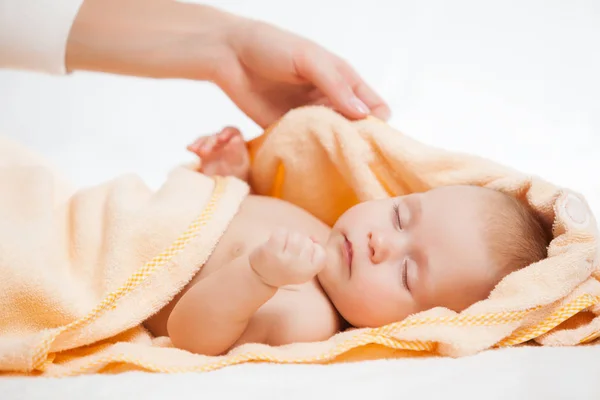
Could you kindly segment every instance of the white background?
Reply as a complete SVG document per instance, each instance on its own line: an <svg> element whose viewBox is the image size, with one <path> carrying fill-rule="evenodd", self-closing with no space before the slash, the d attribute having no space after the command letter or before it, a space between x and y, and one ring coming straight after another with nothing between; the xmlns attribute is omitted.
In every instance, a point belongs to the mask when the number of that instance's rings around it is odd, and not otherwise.
<svg viewBox="0 0 600 400"><path fill-rule="evenodd" d="M600 184L597 177L600 165L600 1L373 1L239 1L208 2L238 13L266 20L311 38L347 59L390 103L393 114L390 124L407 134L439 147L479 154L545 178L585 194L596 213L600 212ZM217 88L202 82L160 81L84 73L64 77L0 70L0 133L14 137L46 155L82 186L94 184L126 172L137 172L156 187L171 167L191 158L183 148L198 135L208 133L228 124L238 125L249 138L261 133L257 126L243 116ZM475 398L565 398L570 393L577 398L589 398L584 393L598 384L582 377L596 367L583 367L590 357L581 357L583 349L573 353L547 350L545 363L537 352L510 352L424 365L415 360L358 365L351 374L343 367L326 369L291 368L308 383L320 377L329 381L327 393L333 395L341 384L351 393L391 394L394 388L412 398L416 394L472 394ZM238 379L255 366L244 366L207 377L202 384L206 390L225 390L238 371ZM227 388L230 393L256 393L257 399L276 395L266 390L274 385L267 380ZM147 384L164 382L164 392L150 390L140 398L179 393L173 381L148 379L138 381L140 390ZM71 387L86 383L109 390L100 377L95 380L71 381ZM38 381L38 395L46 396L55 383ZM339 379L350 375L356 385L345 386ZM289 376L282 369L279 375L259 369L270 376ZM429 382L425 370L437 371ZM536 378L523 370L530 366ZM436 386L436 381L449 386Z"/></svg>
<svg viewBox="0 0 600 400"><path fill-rule="evenodd" d="M227 1L206 2L243 15L264 19L309 37L347 59L388 101L394 113L390 124L407 134L437 146L479 154L540 176L586 194L595 209L600 210L600 185L598 181L600 138L600 2L596 1L385 1L250 1ZM249 138L261 132L217 88L207 83L172 80L164 81L85 73L62 77L12 71L0 71L0 133L17 138L42 152L80 184L94 184L126 172L138 172L153 186L158 185L172 166L191 158L183 148L198 135L209 133L227 124L238 125Z"/></svg>

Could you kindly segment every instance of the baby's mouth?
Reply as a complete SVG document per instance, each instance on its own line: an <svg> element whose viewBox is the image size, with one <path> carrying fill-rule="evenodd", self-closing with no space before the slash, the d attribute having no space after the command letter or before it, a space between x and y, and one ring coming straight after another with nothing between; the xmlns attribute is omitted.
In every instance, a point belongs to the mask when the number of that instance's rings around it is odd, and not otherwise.
<svg viewBox="0 0 600 400"><path fill-rule="evenodd" d="M348 239L344 234L343 253L344 259L348 268L351 277L352 271L353 249L352 243Z"/></svg>

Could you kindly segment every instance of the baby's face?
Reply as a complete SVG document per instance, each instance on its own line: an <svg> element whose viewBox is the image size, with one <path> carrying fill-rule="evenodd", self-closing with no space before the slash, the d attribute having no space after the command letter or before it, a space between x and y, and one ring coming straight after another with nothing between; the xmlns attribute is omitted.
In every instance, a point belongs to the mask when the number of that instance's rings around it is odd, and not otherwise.
<svg viewBox="0 0 600 400"><path fill-rule="evenodd" d="M342 316L354 327L376 327L401 320L412 314L439 306L459 311L486 297L493 288L493 273L483 236L484 225L480 217L482 208L486 206L486 197L482 194L483 188L452 186L432 190L428 192L358 204L341 216L334 226L326 246L328 265L318 276L324 289Z"/></svg>

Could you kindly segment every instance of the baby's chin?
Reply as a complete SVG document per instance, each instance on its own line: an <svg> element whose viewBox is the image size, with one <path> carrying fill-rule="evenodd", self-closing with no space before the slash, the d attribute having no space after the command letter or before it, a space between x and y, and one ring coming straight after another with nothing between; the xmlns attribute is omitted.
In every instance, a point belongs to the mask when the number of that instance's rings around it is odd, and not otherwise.
<svg viewBox="0 0 600 400"><path fill-rule="evenodd" d="M364 313L360 313L355 310L346 310L350 312L344 312L336 306L336 308L341 317L351 326L355 328L378 328L397 321L382 320L375 318L373 318Z"/></svg>

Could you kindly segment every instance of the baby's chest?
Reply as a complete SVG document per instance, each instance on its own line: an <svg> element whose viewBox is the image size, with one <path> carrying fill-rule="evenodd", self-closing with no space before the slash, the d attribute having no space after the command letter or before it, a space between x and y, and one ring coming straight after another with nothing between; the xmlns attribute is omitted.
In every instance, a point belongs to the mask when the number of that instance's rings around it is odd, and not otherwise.
<svg viewBox="0 0 600 400"><path fill-rule="evenodd" d="M281 228L326 240L329 230L324 224L306 212L287 203L274 199L252 196L242 203L239 211L229 225L211 256L200 272L200 276L205 276L221 266L238 257L248 257L253 250L266 242L274 231Z"/></svg>
<svg viewBox="0 0 600 400"><path fill-rule="evenodd" d="M276 295L257 310L250 320L247 329L237 342L236 346L246 343L260 342L273 345L282 345L291 343L316 341L325 340L334 335L340 327L337 313L315 280L305 284L292 287L281 288Z"/></svg>

